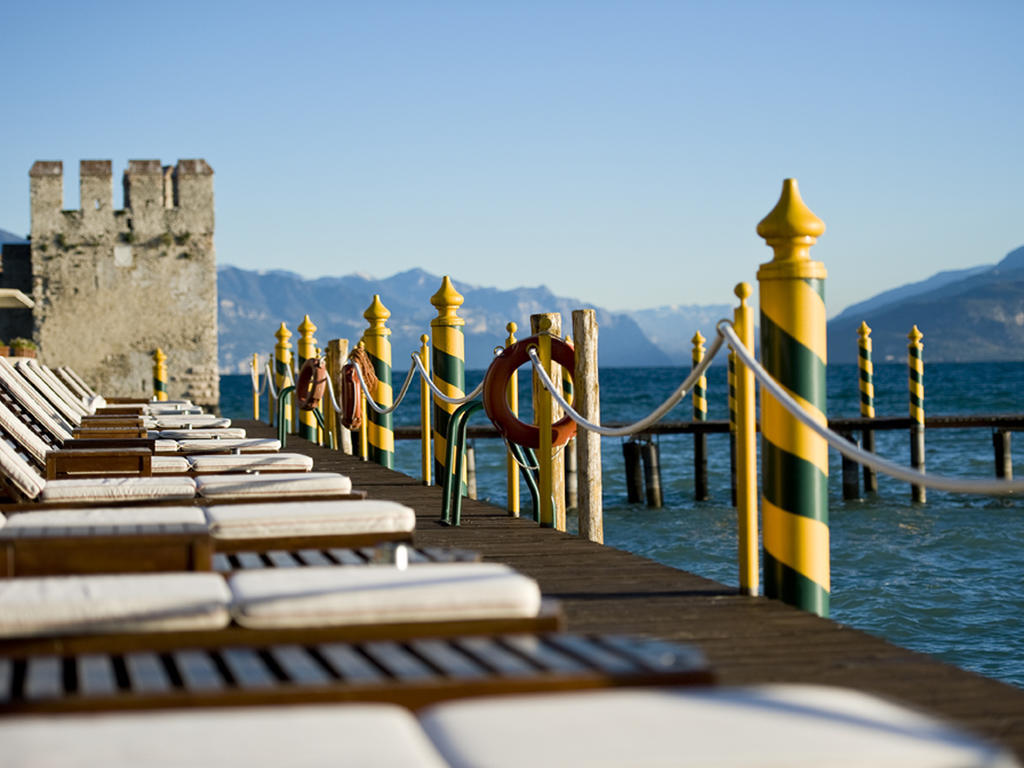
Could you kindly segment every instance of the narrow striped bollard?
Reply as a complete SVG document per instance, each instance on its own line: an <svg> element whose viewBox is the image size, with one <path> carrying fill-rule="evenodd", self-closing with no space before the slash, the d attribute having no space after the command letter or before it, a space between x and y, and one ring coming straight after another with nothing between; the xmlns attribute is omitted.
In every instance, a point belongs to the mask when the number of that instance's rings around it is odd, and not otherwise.
<svg viewBox="0 0 1024 768"><path fill-rule="evenodd" d="M374 295L373 300L364 313L364 317L370 325L364 332L365 349L371 360L378 382L372 393L377 404L383 407L390 407L393 402L392 379L392 359L391 346L388 336L392 333L385 325L391 313L382 303L379 295ZM368 420L368 459L390 469L394 467L394 438L392 414L381 414L369 407L366 416Z"/></svg>
<svg viewBox="0 0 1024 768"><path fill-rule="evenodd" d="M763 537L765 594L826 617L829 613L830 571L828 512L828 443L790 415L771 395L762 397ZM815 420L826 426L826 315L824 298L825 266L810 258L809 249L824 231L824 223L802 202L795 179L786 179L777 206L758 224L757 232L775 252L772 260L759 268L762 361L769 374L783 385Z"/></svg>
<svg viewBox="0 0 1024 768"><path fill-rule="evenodd" d="M165 401L168 399L167 388L167 382L168 376L166 363L167 357L161 348L157 348L153 356L153 387L154 399L158 401Z"/></svg>
<svg viewBox="0 0 1024 768"><path fill-rule="evenodd" d="M275 335L278 341L274 351L274 362L275 386L279 394L284 387L288 386L292 380L291 372L292 360L292 346L289 340L292 335L283 322ZM288 404L284 411L286 433L290 433L293 422L292 415L293 402Z"/></svg>
<svg viewBox="0 0 1024 768"><path fill-rule="evenodd" d="M858 330L858 355L860 399L860 413L863 418L875 419L872 349L871 328L863 321ZM878 488L877 474L873 468L864 465L863 472L864 492L869 493L877 492ZM866 428L862 430L862 446L865 450L873 453L875 449L875 436L873 430Z"/></svg>
<svg viewBox="0 0 1024 768"><path fill-rule="evenodd" d="M694 440L693 464L694 470L694 499L700 501L709 499L707 453L707 434L702 431L694 431ZM705 376L701 376L695 385L692 393L693 413L693 421L698 422L706 422L708 410L707 401L707 380ZM705 353L704 344L706 340L698 330L691 340L693 345L692 356L692 370L696 368L703 360Z"/></svg>
<svg viewBox="0 0 1024 768"><path fill-rule="evenodd" d="M737 506L736 447L736 426L737 422L736 403L736 354L730 350L727 360L727 374L728 396L730 457L730 476L731 504L735 507Z"/></svg>
<svg viewBox="0 0 1024 768"><path fill-rule="evenodd" d="M431 423L431 393L428 381L421 376L420 388L421 408L421 468L423 484L428 487L432 484ZM431 368L429 338L426 333L420 336L421 346L419 353L421 363L428 376Z"/></svg>
<svg viewBox="0 0 1024 768"><path fill-rule="evenodd" d="M431 339L433 351L432 377L435 384L446 396L456 398L463 397L465 393L465 344L462 329L465 321L456 314L465 299L456 290L449 277L445 276L439 290L430 298L439 315L431 321ZM435 482L441 485L447 471L455 471L455 467L445 468L446 454L446 434L451 415L459 407L434 397L434 456ZM461 492L464 496L466 490L465 477L462 477Z"/></svg>
<svg viewBox="0 0 1024 768"><path fill-rule="evenodd" d="M733 357L734 366L733 381L735 391L732 405L734 409L736 473L735 486L737 515L739 580L740 592L757 596L759 588L758 532L755 382L753 372ZM734 311L733 326L744 347L754 352L753 311L746 301L752 295L752 287L747 283L739 283L733 291L741 303Z"/></svg>
<svg viewBox="0 0 1024 768"><path fill-rule="evenodd" d="M298 362L298 368L300 372L307 360L317 357L316 348L316 341L313 335L317 328L306 314L297 329L300 334L297 346ZM311 411L300 410L299 415L298 433L302 437L316 443L318 435L318 426L315 414Z"/></svg>
<svg viewBox="0 0 1024 768"><path fill-rule="evenodd" d="M911 466L920 471L925 472L925 427L923 369L923 346L922 341L923 335L915 324L908 336L908 365L909 409L911 421ZM926 490L924 486L912 485L912 498L914 502L926 503Z"/></svg>
<svg viewBox="0 0 1024 768"><path fill-rule="evenodd" d="M519 467L517 462L511 451L507 449L506 454L507 509L512 517L520 517L520 500ZM511 372L507 386L507 399L512 414L518 417L518 372ZM508 333L505 343L506 348L510 346L516 342L516 332L519 328L515 322L510 322L505 326Z"/></svg>

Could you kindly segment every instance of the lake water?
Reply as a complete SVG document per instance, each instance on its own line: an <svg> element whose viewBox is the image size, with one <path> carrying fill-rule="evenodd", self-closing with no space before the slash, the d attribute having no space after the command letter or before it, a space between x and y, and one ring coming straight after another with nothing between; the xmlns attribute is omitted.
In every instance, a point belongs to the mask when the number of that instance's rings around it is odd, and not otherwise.
<svg viewBox="0 0 1024 768"><path fill-rule="evenodd" d="M927 505L913 504L908 486L880 475L878 495L859 501L842 500L838 453L831 452L830 507L832 583L831 618L991 677L1024 687L1024 500L997 499L929 491ZM660 438L664 508L655 510L627 502L620 439L603 439L605 543L735 586L737 582L735 511L730 506L728 436L708 436L710 502L693 502L692 437L681 435ZM1024 364L1015 363L925 365L925 405L927 413L937 415L1024 412ZM679 384L686 372L679 368L606 369L601 373L602 417L605 421L633 421L649 413ZM990 478L995 474L991 432L984 429L963 430L937 429L927 433L926 457L929 474ZM504 445L496 440L477 440L478 497L505 506ZM876 412L880 417L908 414L906 366L890 364L875 366ZM833 417L858 415L857 369L852 365L831 365L828 370L828 414ZM251 419L251 386L249 376L223 376L221 408L225 416ZM876 452L895 461L909 464L909 438L903 430L876 433ZM724 367L709 370L709 418L726 418L727 405ZM420 461L418 440L396 443L396 469L418 477ZM418 387L413 387L409 400L395 412L395 424L418 424ZM692 407L688 399L666 417L670 420L689 420ZM1019 447L1014 476L1024 473L1024 447ZM481 380L482 371L467 373L469 388ZM529 509L529 497L523 488L524 505Z"/></svg>

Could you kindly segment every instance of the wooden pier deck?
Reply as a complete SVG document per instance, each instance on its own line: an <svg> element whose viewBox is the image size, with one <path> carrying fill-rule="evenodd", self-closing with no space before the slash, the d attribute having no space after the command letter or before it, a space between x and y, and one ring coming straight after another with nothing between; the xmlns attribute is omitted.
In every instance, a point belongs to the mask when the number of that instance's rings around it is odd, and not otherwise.
<svg viewBox="0 0 1024 768"><path fill-rule="evenodd" d="M722 684L800 682L839 685L887 696L931 712L1010 747L1024 762L1024 690L971 673L864 633L800 611L773 600L738 595L734 589L635 555L536 526L532 521L510 518L504 510L485 503L465 500L461 528L444 527L438 522L441 500L440 488L423 486L418 480L290 436L287 448L313 456L316 470L338 471L351 476L355 488L367 491L369 497L400 501L417 511L417 545L468 548L482 553L485 559L507 563L537 580L545 594L562 600L570 630L585 632L627 632L695 643L704 651ZM273 436L272 430L261 422L237 422L253 436Z"/></svg>

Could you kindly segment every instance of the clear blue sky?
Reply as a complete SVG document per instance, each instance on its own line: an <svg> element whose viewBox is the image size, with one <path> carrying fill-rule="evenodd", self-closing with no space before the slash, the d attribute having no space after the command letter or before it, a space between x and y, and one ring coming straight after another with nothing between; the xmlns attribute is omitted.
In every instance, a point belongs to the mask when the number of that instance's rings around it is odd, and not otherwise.
<svg viewBox="0 0 1024 768"><path fill-rule="evenodd" d="M310 277L361 272L383 277L415 266L484 286L548 285L554 292L613 309L730 302L733 284L753 277L770 253L753 229L777 199L783 177L797 177L806 202L828 225L813 253L829 269L829 314L885 289L948 269L995 262L1024 239L1024 2L873 2L507 2L503 1L315 3L219 2L33 2L3 2L0 15L0 229L28 231L28 170L36 158L65 161L65 207L77 207L79 159L112 159L118 179L128 159L205 157L215 170L218 262L256 269L288 268Z"/></svg>

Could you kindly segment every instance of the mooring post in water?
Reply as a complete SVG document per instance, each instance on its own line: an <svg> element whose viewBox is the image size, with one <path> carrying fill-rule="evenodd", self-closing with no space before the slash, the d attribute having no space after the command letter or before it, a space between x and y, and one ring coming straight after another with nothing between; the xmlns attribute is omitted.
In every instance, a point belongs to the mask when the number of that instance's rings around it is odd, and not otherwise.
<svg viewBox="0 0 1024 768"><path fill-rule="evenodd" d="M915 324L908 336L908 367L909 407L911 423L910 435L911 441L911 466L921 472L925 472L925 426L923 372L923 335ZM912 485L912 498L914 502L926 503L926 490L924 486Z"/></svg>
<svg viewBox="0 0 1024 768"><path fill-rule="evenodd" d="M431 391L427 379L421 376L420 387L421 413L421 469L422 481L425 486L430 486L432 482L431 423L431 408L432 402ZM429 377L431 368L429 337L426 333L420 336L421 345L419 355L420 362Z"/></svg>
<svg viewBox="0 0 1024 768"><path fill-rule="evenodd" d="M693 439L694 443L693 459L694 463L694 495L696 501L709 500L708 481L707 448L707 433L695 430ZM694 422L707 422L707 380L705 376L701 376L695 385L692 393L693 413ZM692 369L697 367L704 357L705 353L704 343L706 340L698 330L691 340L693 345L692 356Z"/></svg>
<svg viewBox="0 0 1024 768"><path fill-rule="evenodd" d="M153 395L155 400L160 401L165 401L168 399L167 388L168 375L166 363L167 357L161 348L157 348L153 356Z"/></svg>
<svg viewBox="0 0 1024 768"><path fill-rule="evenodd" d="M250 365L252 378L255 385L253 389L253 419L258 421L260 408L259 389L259 382L261 373L259 367L259 353L253 353Z"/></svg>
<svg viewBox="0 0 1024 768"><path fill-rule="evenodd" d="M477 499L477 480L476 469L475 446L473 441L467 440L465 450L465 458L467 482L467 497L471 499Z"/></svg>
<svg viewBox="0 0 1024 768"><path fill-rule="evenodd" d="M458 398L465 396L465 342L462 328L466 322L455 313L465 300L457 291L448 276L444 276L441 287L431 298L431 303L437 311L437 317L431 320L432 377L437 388L449 397ZM455 467L446 468L446 435L451 415L459 406L442 401L435 397L433 414L434 474L436 483L442 486L445 472L455 472ZM465 494L465 477L461 477L461 494Z"/></svg>
<svg viewBox="0 0 1024 768"><path fill-rule="evenodd" d="M348 357L349 351L349 339L333 339L328 341L326 360L329 379L336 397L340 397L341 387L341 371ZM330 426L335 438L333 448L351 456L353 452L352 435L351 431L341 425L341 414L334 409L333 403L329 403L325 409L325 420Z"/></svg>
<svg viewBox="0 0 1024 768"><path fill-rule="evenodd" d="M563 532L566 528L564 451L560 449L551 458L551 493L554 499L554 528ZM531 334L543 336L547 334L548 338L562 338L562 319L560 313L542 313L531 315ZM538 405L546 399L551 408L550 422L537 421L538 424L550 424L562 418L562 409L556 405L535 374L533 381L534 413L538 415ZM549 360L545 367L552 381L557 383L562 381L561 367ZM549 426L541 429L542 436L546 431L550 438L551 431ZM538 455L539 461L544 458ZM544 501L542 488L542 502Z"/></svg>
<svg viewBox="0 0 1024 768"><path fill-rule="evenodd" d="M842 490L844 500L860 500L859 465L855 460L848 458L845 454L841 456L842 476ZM853 432L842 432L841 435L854 444L858 442Z"/></svg>
<svg viewBox="0 0 1024 768"><path fill-rule="evenodd" d="M646 506L650 508L662 508L663 500L660 467L660 451L658 445L653 438L640 444L640 450L644 473L644 478Z"/></svg>
<svg viewBox="0 0 1024 768"><path fill-rule="evenodd" d="M316 341L313 335L317 329L307 313L297 328L300 334L297 345L298 367L300 371L307 361L316 357ZM298 435L315 443L317 439L318 427L315 415L312 411L301 410L299 414Z"/></svg>
<svg viewBox="0 0 1024 768"><path fill-rule="evenodd" d="M640 503L644 497L644 487L641 463L641 443L633 437L622 444L628 503Z"/></svg>
<svg viewBox="0 0 1024 768"><path fill-rule="evenodd" d="M1008 430L1004 429L995 429L992 434L995 458L995 474L997 478L1008 480L1013 480L1012 444L1011 439L1012 433Z"/></svg>
<svg viewBox="0 0 1024 768"><path fill-rule="evenodd" d="M875 418L872 353L871 328L863 321L858 330L859 341L858 346L860 405L860 413L862 417L871 419ZM863 469L864 493L876 493L878 489L877 474L873 468L865 465ZM862 432L862 446L866 451L875 452L875 437L873 429L865 428Z"/></svg>
<svg viewBox="0 0 1024 768"><path fill-rule="evenodd" d="M826 441L801 423L767 393L762 398L763 521L764 577L766 595L826 617L829 612L830 580L828 508L828 453ZM759 267L762 361L769 374L792 393L805 411L822 424L826 423L826 312L824 298L825 266L810 258L810 248L825 229L824 223L802 202L795 179L785 179L778 204L757 226L757 232L775 252L772 260Z"/></svg>
<svg viewBox="0 0 1024 768"><path fill-rule="evenodd" d="M292 335L283 321L275 335L277 342L274 351L274 361L275 387L278 393L285 387L290 385L293 380L292 373L292 346L289 340ZM293 403L289 402L284 410L285 428L286 433L291 433L292 417L292 407Z"/></svg>
<svg viewBox="0 0 1024 768"><path fill-rule="evenodd" d="M362 316L368 321L368 326L363 335L366 350L377 378L377 383L372 392L373 398L378 405L387 408L393 404L392 376L392 353L389 338L391 330L386 327L386 321L392 314L383 304L379 295L375 294L371 303ZM371 408L363 414L368 423L369 459L389 469L394 467L394 438L392 414L380 414Z"/></svg>
<svg viewBox="0 0 1024 768"><path fill-rule="evenodd" d="M760 581L757 490L756 428L757 423L755 383L753 373L733 355L735 366L733 380L735 387L734 403L736 475L735 479L738 541L739 584L742 594L757 595ZM753 312L747 302L753 291L749 283L739 283L733 291L741 303L734 311L733 326L744 347L753 351L755 346Z"/></svg>
<svg viewBox="0 0 1024 768"><path fill-rule="evenodd" d="M730 483L731 503L735 508L737 504L737 480L736 431L737 427L736 422L737 418L736 409L736 383L735 379L736 369L736 356L734 352L730 351L727 358L727 379L729 426L730 463Z"/></svg>
<svg viewBox="0 0 1024 768"><path fill-rule="evenodd" d="M573 336L575 340L574 407L584 418L593 423L600 423L599 373L598 364L598 328L595 309L584 309L572 311ZM603 544L602 472L601 455L601 436L578 427L575 442L575 449L579 471L579 486L577 511L579 536Z"/></svg>
<svg viewBox="0 0 1024 768"><path fill-rule="evenodd" d="M520 517L520 499L519 468L518 463L510 448L506 447L506 456L507 510L512 517ZM506 390L506 395L510 410L514 416L518 416L518 371L513 371L510 375ZM510 322L505 326L508 333L505 343L506 348L512 346L516 341L517 323Z"/></svg>

